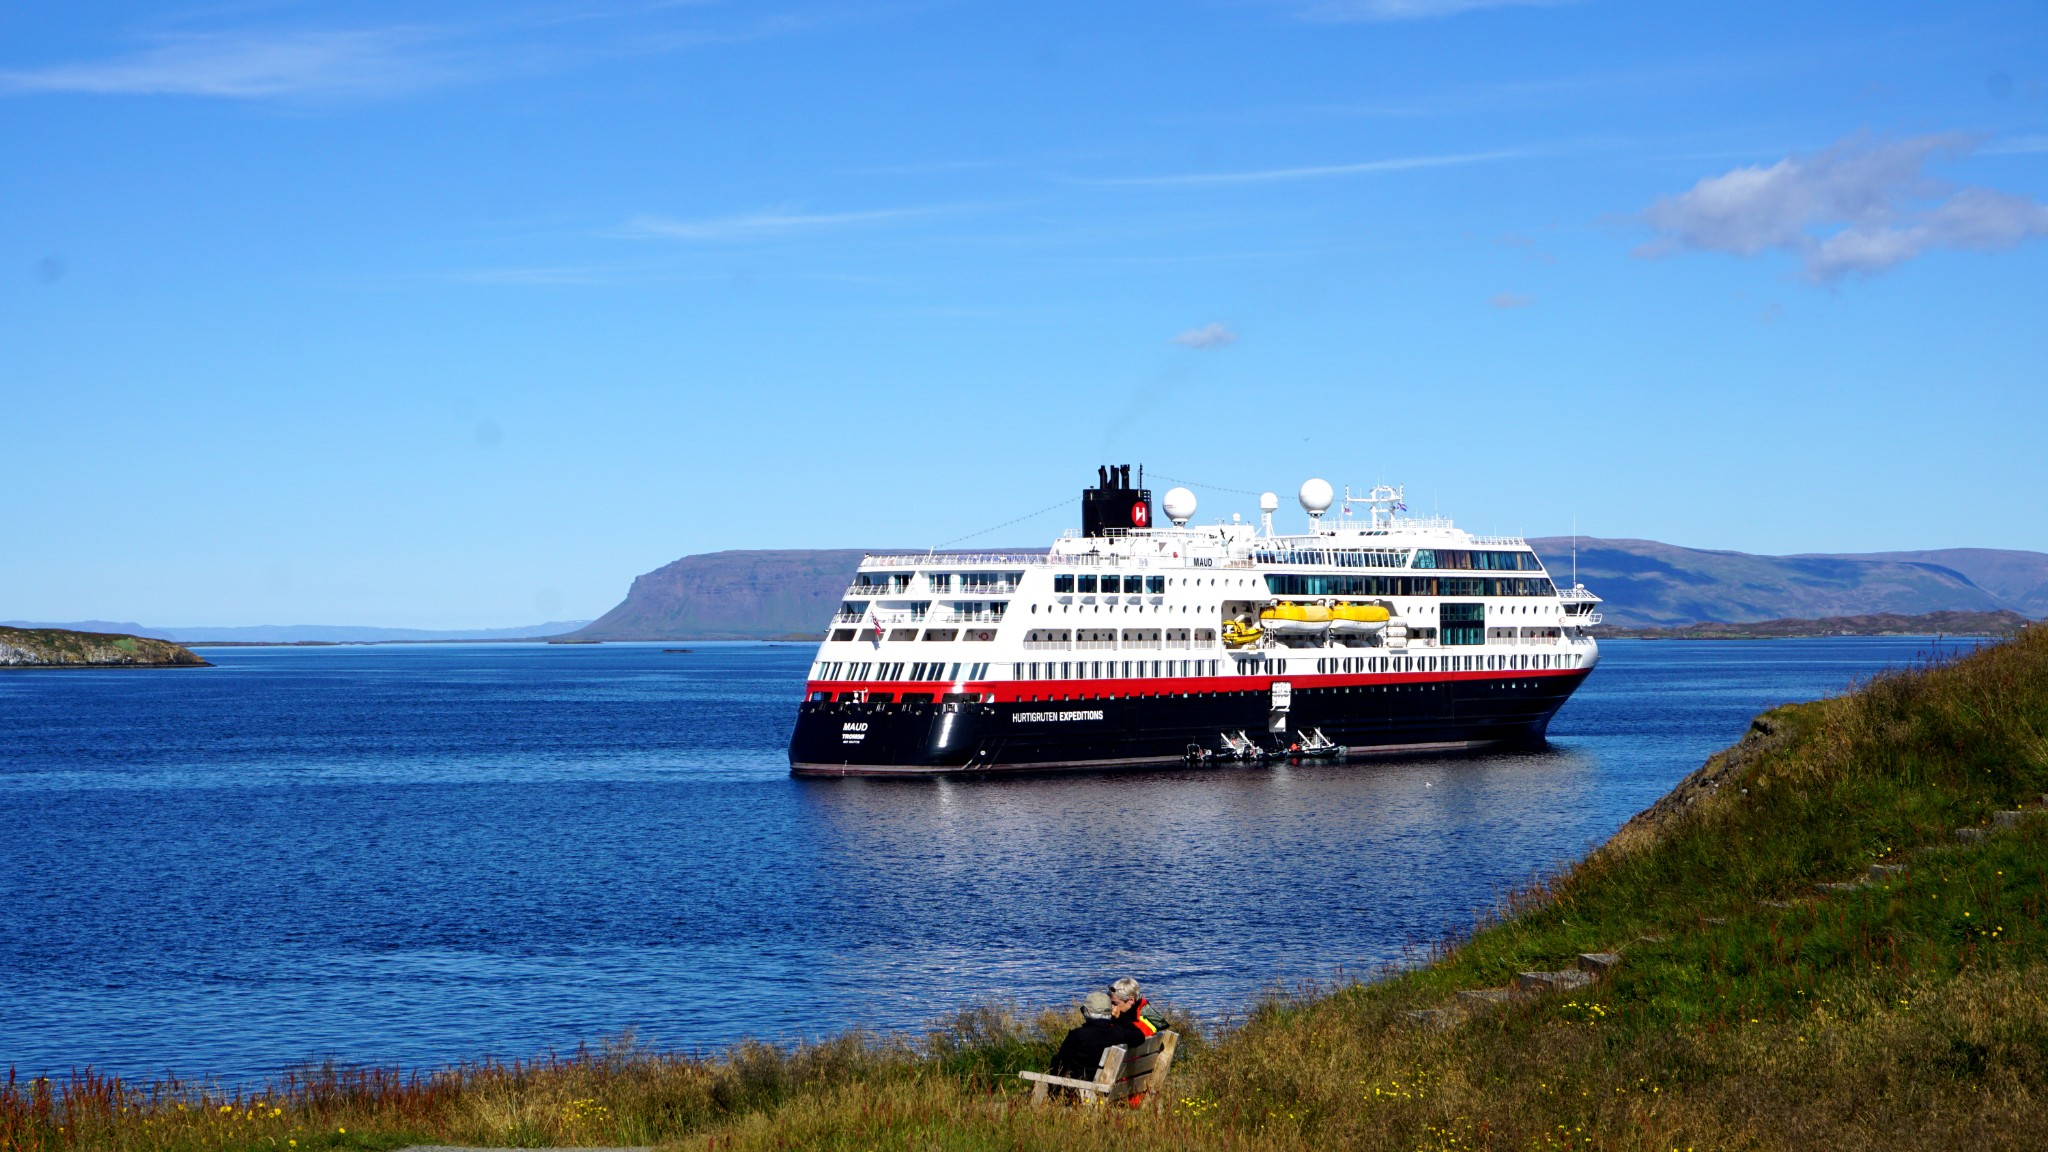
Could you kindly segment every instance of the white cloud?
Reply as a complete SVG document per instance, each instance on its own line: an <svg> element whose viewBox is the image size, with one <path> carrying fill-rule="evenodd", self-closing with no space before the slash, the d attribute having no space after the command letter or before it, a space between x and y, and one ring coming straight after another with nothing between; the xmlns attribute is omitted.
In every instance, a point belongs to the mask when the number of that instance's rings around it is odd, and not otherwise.
<svg viewBox="0 0 2048 1152"><path fill-rule="evenodd" d="M1339 22L1385 22L1441 18L1476 10L1509 7L1549 7L1572 2L1572 0L1327 0L1305 6L1302 14L1311 19Z"/></svg>
<svg viewBox="0 0 2048 1152"><path fill-rule="evenodd" d="M1454 166L1526 157L1532 153L1525 150L1500 151L1392 158L1335 165L1310 166L1233 172L1090 179L1082 183L1104 185L1209 185L1276 182Z"/></svg>
<svg viewBox="0 0 2048 1152"><path fill-rule="evenodd" d="M1985 188L1957 187L1924 174L1928 159L1970 151L1973 142L1957 135L1931 135L1896 141L1872 142L1859 136L1844 140L1818 155L1792 155L1768 167L1748 166L1703 179L1688 191L1656 201L1640 217L1660 235L1637 251L1652 258L1684 250L1723 252L1748 257L1770 250L1799 255L1806 278L1825 283L1850 274L1873 275L1935 248L2000 250L2048 233L2048 206L2026 198Z"/></svg>
<svg viewBox="0 0 2048 1152"><path fill-rule="evenodd" d="M711 242L752 239L850 226L879 223L963 211L958 205L834 213L810 213L781 209L711 218L680 219L651 215L636 216L614 234L627 238Z"/></svg>
<svg viewBox="0 0 2048 1152"><path fill-rule="evenodd" d="M1535 302L1535 298L1530 295L1509 292L1497 294L1489 299L1488 304L1497 309L1505 310L1522 308L1532 306Z"/></svg>
<svg viewBox="0 0 2048 1152"><path fill-rule="evenodd" d="M377 95L429 86L451 77L449 66L425 50L433 35L419 27L370 30L270 33L211 33L162 36L141 52L105 60L0 71L0 91L108 94L169 94L249 99L296 95Z"/></svg>
<svg viewBox="0 0 2048 1152"><path fill-rule="evenodd" d="M1173 337L1172 343L1199 350L1204 350L1226 346L1236 341L1238 336L1221 323L1214 322L1185 331Z"/></svg>

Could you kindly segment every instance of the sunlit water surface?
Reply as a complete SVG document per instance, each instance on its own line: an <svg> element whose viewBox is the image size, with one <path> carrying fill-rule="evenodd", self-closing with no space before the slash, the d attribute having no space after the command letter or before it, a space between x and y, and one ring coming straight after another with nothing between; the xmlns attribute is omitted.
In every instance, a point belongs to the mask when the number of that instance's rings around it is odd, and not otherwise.
<svg viewBox="0 0 2048 1152"><path fill-rule="evenodd" d="M1831 694L1874 671L1923 659L1927 640L1848 639L1759 642L1608 642L1603 663L1552 725L1548 752L1283 767L947 782L796 781L783 754L811 649L786 645L515 645L207 650L216 669L0 673L0 1062L31 1075L80 1067L253 1081L317 1058L423 1066L565 1049L632 1030L655 1045L709 1049L745 1035L791 1040L856 1026L904 1030L977 1002L1055 1003L1128 972L1181 1010L1222 1015L1270 988L1372 970L1462 926L1501 893L1595 845L1774 704Z"/></svg>

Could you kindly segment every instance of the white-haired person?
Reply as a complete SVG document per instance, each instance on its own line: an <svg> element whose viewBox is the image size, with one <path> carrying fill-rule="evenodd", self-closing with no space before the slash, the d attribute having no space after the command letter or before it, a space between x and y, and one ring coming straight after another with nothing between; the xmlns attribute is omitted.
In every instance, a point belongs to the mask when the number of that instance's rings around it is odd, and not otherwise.
<svg viewBox="0 0 2048 1152"><path fill-rule="evenodd" d="M1083 1024L1069 1031L1049 1066L1052 1075L1091 1081L1097 1074L1103 1052L1115 1045L1133 1046L1143 1042L1146 1037L1134 1024L1115 1020L1110 996L1102 991L1088 993L1082 1003Z"/></svg>
<svg viewBox="0 0 2048 1152"><path fill-rule="evenodd" d="M1136 1029L1142 1038L1150 1038L1160 1030L1159 1024L1145 1015L1148 1003L1141 993L1140 983L1134 978L1126 976L1113 982L1109 987L1109 997L1112 1007L1112 1019L1120 1023L1127 1023Z"/></svg>

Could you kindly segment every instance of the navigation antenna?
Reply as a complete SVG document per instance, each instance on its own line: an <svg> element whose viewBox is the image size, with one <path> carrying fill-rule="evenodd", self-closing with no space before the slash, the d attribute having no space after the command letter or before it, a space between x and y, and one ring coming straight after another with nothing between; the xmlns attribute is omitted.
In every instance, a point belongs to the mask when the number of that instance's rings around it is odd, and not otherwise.
<svg viewBox="0 0 2048 1152"><path fill-rule="evenodd" d="M1572 520L1572 575L1574 588L1579 585L1576 569L1576 554L1577 542L1576 519L1575 513Z"/></svg>

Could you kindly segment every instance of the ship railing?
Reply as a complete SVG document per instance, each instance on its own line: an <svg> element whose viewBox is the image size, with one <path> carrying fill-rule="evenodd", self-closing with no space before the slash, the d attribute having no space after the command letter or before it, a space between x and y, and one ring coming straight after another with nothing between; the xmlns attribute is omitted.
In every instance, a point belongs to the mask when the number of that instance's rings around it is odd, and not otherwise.
<svg viewBox="0 0 2048 1152"><path fill-rule="evenodd" d="M1074 642L1074 650L1115 650L1118 642L1111 640L1090 640Z"/></svg>
<svg viewBox="0 0 2048 1152"><path fill-rule="evenodd" d="M1023 645L1026 650L1069 650L1070 646L1069 642L1061 641L1036 641L1026 640Z"/></svg>
<svg viewBox="0 0 2048 1152"><path fill-rule="evenodd" d="M877 584L857 583L849 586L845 595L856 597L903 595L908 592L908 582L901 584Z"/></svg>
<svg viewBox="0 0 2048 1152"><path fill-rule="evenodd" d="M1475 545L1488 546L1527 546L1526 538L1519 536L1480 536L1474 535L1471 540Z"/></svg>
<svg viewBox="0 0 2048 1152"><path fill-rule="evenodd" d="M864 618L865 612L839 612L832 617L832 624L851 624L858 623Z"/></svg>
<svg viewBox="0 0 2048 1152"><path fill-rule="evenodd" d="M1561 601L1570 602L1598 602L1601 598L1581 587L1559 588L1557 594Z"/></svg>
<svg viewBox="0 0 2048 1152"><path fill-rule="evenodd" d="M1016 592L1019 586L1016 582L1002 582L990 584L968 585L963 584L958 590L958 594L969 595L986 595L1009 594Z"/></svg>
<svg viewBox="0 0 2048 1152"><path fill-rule="evenodd" d="M896 567L941 566L952 568L987 566L1022 566L1043 565L1052 562L1052 558L1043 552L1009 553L970 553L925 552L921 553L865 553L862 562L863 567Z"/></svg>

